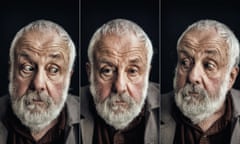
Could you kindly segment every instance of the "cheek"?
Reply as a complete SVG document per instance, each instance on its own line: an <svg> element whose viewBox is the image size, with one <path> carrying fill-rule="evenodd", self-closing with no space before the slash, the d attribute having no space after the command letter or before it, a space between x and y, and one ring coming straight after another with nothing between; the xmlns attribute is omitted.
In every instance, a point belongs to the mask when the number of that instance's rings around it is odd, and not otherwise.
<svg viewBox="0 0 240 144"><path fill-rule="evenodd" d="M63 91L64 91L66 85L66 81L68 81L68 79L66 78L64 79L63 79L57 82L48 82L47 84L47 88L49 95L53 98L56 103L60 103L59 102L61 99L63 95Z"/></svg>
<svg viewBox="0 0 240 144"><path fill-rule="evenodd" d="M183 88L186 83L187 79L187 74L186 73L179 70L178 70L175 76L176 78L176 86L178 89Z"/></svg>
<svg viewBox="0 0 240 144"><path fill-rule="evenodd" d="M144 79L141 80L135 83L129 83L127 86L127 90L130 96L131 96L139 103L141 100L143 95L143 91L145 87L146 81L145 83Z"/></svg>
<svg viewBox="0 0 240 144"><path fill-rule="evenodd" d="M223 83L223 79L222 81L221 77L216 77L218 78L210 78L206 80L205 81L205 88L211 95L215 95L218 94L219 91L222 83Z"/></svg>
<svg viewBox="0 0 240 144"><path fill-rule="evenodd" d="M15 78L12 82L13 86L15 90L14 95L17 97L21 97L26 94L27 90L29 89L30 81L31 80L24 80L19 78Z"/></svg>
<svg viewBox="0 0 240 144"><path fill-rule="evenodd" d="M97 78L96 80L96 84L95 86L97 91L97 95L98 95L101 101L105 100L109 95L110 97L112 85L113 84L109 81L107 82Z"/></svg>

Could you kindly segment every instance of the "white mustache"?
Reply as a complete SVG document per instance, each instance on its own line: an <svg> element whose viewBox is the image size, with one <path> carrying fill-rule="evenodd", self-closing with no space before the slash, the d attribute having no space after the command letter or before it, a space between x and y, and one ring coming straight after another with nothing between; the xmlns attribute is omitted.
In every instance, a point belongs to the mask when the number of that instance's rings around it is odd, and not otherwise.
<svg viewBox="0 0 240 144"><path fill-rule="evenodd" d="M191 94L192 93L198 94L199 96L204 97L208 96L208 95L205 89L202 88L198 86L190 84L187 84L183 89L182 93L184 98L187 97L189 97Z"/></svg>
<svg viewBox="0 0 240 144"><path fill-rule="evenodd" d="M27 105L29 105L33 104L34 101L40 101L47 105L48 107L53 101L53 99L47 94L43 92L40 93L35 91L28 91L26 95L23 96L24 100L24 103Z"/></svg>

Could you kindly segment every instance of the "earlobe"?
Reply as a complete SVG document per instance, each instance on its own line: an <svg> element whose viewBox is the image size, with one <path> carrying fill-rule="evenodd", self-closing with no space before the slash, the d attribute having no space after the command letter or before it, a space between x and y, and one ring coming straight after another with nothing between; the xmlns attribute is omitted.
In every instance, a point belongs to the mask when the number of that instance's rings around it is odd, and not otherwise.
<svg viewBox="0 0 240 144"><path fill-rule="evenodd" d="M239 72L239 68L238 67L234 67L231 72L230 75L228 88L230 88L228 89L232 88L233 85L237 77Z"/></svg>

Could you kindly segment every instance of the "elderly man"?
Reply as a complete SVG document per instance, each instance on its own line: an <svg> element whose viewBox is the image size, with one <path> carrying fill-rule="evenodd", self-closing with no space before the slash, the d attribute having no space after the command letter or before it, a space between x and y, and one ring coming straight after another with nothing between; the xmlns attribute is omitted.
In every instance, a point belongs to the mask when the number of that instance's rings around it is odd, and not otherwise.
<svg viewBox="0 0 240 144"><path fill-rule="evenodd" d="M209 144L234 144L239 143L240 133L240 127L239 123L240 109L239 105L240 101L240 92L232 88L238 74L239 54L239 43L233 32L225 25L217 21L211 20L201 20L188 27L178 40L177 46L178 60L174 80L174 91L170 93L162 95L161 100L161 144L196 144L200 143Z"/></svg>
<svg viewBox="0 0 240 144"><path fill-rule="evenodd" d="M82 140L83 144L109 144L118 143L127 144L158 143L158 125L159 107L160 103L159 98L159 85L153 83L149 83L149 78L150 66L153 53L152 45L146 33L137 25L129 20L120 19L116 19L108 22L102 26L96 31L91 40L89 45L88 52L89 63L87 63L87 70L89 77L90 85L81 89L81 115L82 113L81 126Z"/></svg>
<svg viewBox="0 0 240 144"><path fill-rule="evenodd" d="M80 123L79 99L76 97L68 95L70 80L73 70L73 66L76 53L75 51L75 47L70 37L64 29L58 25L52 22L44 20L39 20L31 23L20 30L16 35L11 45L10 52L10 57L9 92L10 96L1 97L0 102L0 116L1 120L0 127L0 138L1 144L7 143L10 144L30 144L34 143L39 144L45 143L64 144L79 144L79 138L78 136Z"/></svg>

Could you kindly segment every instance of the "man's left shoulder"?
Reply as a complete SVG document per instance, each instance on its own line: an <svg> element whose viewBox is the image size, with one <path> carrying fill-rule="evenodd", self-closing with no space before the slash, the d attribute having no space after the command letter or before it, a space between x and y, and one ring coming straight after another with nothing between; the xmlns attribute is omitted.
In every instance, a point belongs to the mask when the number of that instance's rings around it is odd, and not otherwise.
<svg viewBox="0 0 240 144"><path fill-rule="evenodd" d="M76 123L80 123L80 101L78 96L75 96L71 94L68 94L67 101L66 100L67 113L70 120L71 118L71 122L72 124Z"/></svg>
<svg viewBox="0 0 240 144"><path fill-rule="evenodd" d="M152 108L155 108L160 106L160 84L152 82L150 82L148 87L147 96L147 103L149 106L150 104Z"/></svg>
<svg viewBox="0 0 240 144"><path fill-rule="evenodd" d="M233 101L237 101L240 102L240 90L239 90L232 88L230 91L231 96L233 100Z"/></svg>
<svg viewBox="0 0 240 144"><path fill-rule="evenodd" d="M232 95L236 96L240 96L240 90L239 90L232 88L230 91Z"/></svg>
<svg viewBox="0 0 240 144"><path fill-rule="evenodd" d="M72 94L68 94L67 99L67 103L71 104L75 104L79 105L80 101L80 100L79 96L74 95Z"/></svg>
<svg viewBox="0 0 240 144"><path fill-rule="evenodd" d="M155 96L159 97L160 91L160 84L153 82L149 82L148 91L147 95L150 96Z"/></svg>

